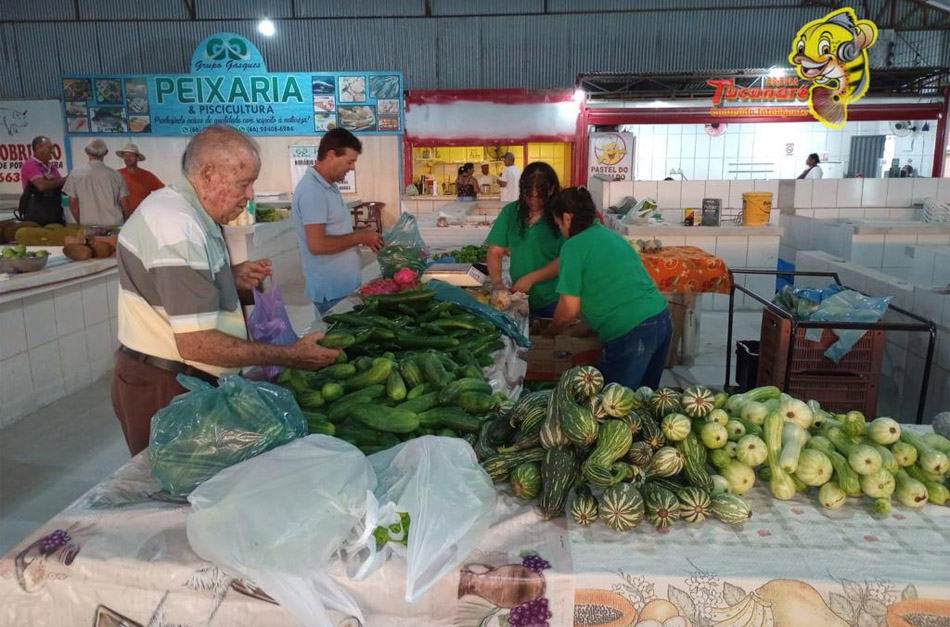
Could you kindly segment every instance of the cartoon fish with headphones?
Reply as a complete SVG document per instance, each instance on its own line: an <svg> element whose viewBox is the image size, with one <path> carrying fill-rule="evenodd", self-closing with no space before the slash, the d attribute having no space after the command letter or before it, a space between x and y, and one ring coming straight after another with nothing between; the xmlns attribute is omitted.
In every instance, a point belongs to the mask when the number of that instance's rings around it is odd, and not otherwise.
<svg viewBox="0 0 950 627"><path fill-rule="evenodd" d="M869 20L858 20L853 8L845 8L808 23L796 35L788 60L795 66L799 77L813 82L810 92L809 109L818 120L830 127L841 128L847 120L847 106L857 101L866 94L870 81L867 50L876 41L878 33L876 25Z"/></svg>

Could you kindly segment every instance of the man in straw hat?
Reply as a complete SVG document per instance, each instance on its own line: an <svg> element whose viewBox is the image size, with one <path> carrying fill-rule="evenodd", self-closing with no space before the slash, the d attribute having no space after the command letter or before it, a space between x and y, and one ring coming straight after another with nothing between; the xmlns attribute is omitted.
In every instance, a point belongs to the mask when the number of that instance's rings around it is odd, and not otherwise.
<svg viewBox="0 0 950 627"><path fill-rule="evenodd" d="M146 160L145 155L141 153L135 144L129 143L115 153L122 159L126 167L118 170L125 181L129 191L129 213L133 212L150 193L164 187L164 185L158 177L151 172L139 167L139 163Z"/></svg>

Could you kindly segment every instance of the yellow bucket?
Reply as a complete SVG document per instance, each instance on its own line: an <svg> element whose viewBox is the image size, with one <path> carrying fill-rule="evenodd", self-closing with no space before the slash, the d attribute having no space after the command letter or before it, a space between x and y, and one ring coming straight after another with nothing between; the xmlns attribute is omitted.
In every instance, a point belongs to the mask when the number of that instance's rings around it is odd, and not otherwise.
<svg viewBox="0 0 950 627"><path fill-rule="evenodd" d="M741 194L743 199L742 208L742 223L746 226L758 226L768 223L772 206L773 193L769 192L745 192Z"/></svg>

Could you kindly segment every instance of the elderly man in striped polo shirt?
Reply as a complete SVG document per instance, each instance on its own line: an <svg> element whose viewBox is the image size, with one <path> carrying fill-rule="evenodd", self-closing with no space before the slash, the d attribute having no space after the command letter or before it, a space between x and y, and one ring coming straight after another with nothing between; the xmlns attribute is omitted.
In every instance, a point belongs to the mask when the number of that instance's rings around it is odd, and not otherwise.
<svg viewBox="0 0 950 627"><path fill-rule="evenodd" d="M122 347L116 352L112 388L113 405L132 456L148 447L151 417L176 395L186 391L176 382L176 374L183 373L212 381L221 374L238 372L243 366L270 365L315 369L331 363L340 352L316 345L321 334L308 334L291 346L278 346L248 341L239 292L249 291L271 272L269 260L249 261L232 267L220 226L236 218L253 195L253 186L261 167L258 147L252 139L229 126L217 125L206 128L191 139L182 158L183 179L148 196L124 226L119 237L117 249L120 288L118 304L118 338Z"/></svg>

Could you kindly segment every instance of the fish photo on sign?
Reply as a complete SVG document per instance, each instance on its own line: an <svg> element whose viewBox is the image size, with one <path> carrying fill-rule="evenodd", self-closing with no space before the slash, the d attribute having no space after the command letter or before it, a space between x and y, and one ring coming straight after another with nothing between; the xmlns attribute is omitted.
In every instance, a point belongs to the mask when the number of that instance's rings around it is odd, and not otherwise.
<svg viewBox="0 0 950 627"><path fill-rule="evenodd" d="M86 102L70 102L66 104L66 113L67 117L86 117L88 114L88 106Z"/></svg>
<svg viewBox="0 0 950 627"><path fill-rule="evenodd" d="M99 104L121 104L123 100L121 82L117 79L95 79L96 100Z"/></svg>
<svg viewBox="0 0 950 627"><path fill-rule="evenodd" d="M144 78L132 78L130 79L126 79L125 84L126 94L128 98L137 97L145 98L147 95L147 87Z"/></svg>
<svg viewBox="0 0 950 627"><path fill-rule="evenodd" d="M129 132L134 133L146 133L151 132L150 116L145 115L143 116L129 116L128 121Z"/></svg>
<svg viewBox="0 0 950 627"><path fill-rule="evenodd" d="M315 95L313 98L314 112L326 112L331 113L335 111L336 107L335 99L333 95L325 96L319 96Z"/></svg>
<svg viewBox="0 0 950 627"><path fill-rule="evenodd" d="M321 94L335 94L336 80L335 76L312 76L312 90L314 95Z"/></svg>
<svg viewBox="0 0 950 627"><path fill-rule="evenodd" d="M109 133L120 132L126 132L126 125L124 108L119 107L91 107L91 127L93 132L105 132Z"/></svg>
<svg viewBox="0 0 950 627"><path fill-rule="evenodd" d="M399 86L399 76L395 75L377 75L369 77L370 97L378 99L398 99L400 91Z"/></svg>
<svg viewBox="0 0 950 627"><path fill-rule="evenodd" d="M337 127L337 123L336 116L331 113L326 113L314 112L314 130L317 132L324 132Z"/></svg>
<svg viewBox="0 0 950 627"><path fill-rule="evenodd" d="M91 84L89 79L80 79L68 78L62 80L64 99L68 101L86 101L91 99Z"/></svg>
<svg viewBox="0 0 950 627"><path fill-rule="evenodd" d="M340 92L339 96L340 102L364 102L366 99L366 81L364 76L340 76Z"/></svg>
<svg viewBox="0 0 950 627"><path fill-rule="evenodd" d="M340 106L338 112L340 125L344 128L353 131L362 131L375 130L376 122L376 115L373 107L369 106Z"/></svg>
<svg viewBox="0 0 950 627"><path fill-rule="evenodd" d="M384 99L382 100L378 100L377 105L378 112L380 116L389 115L399 115L399 101L395 99Z"/></svg>

